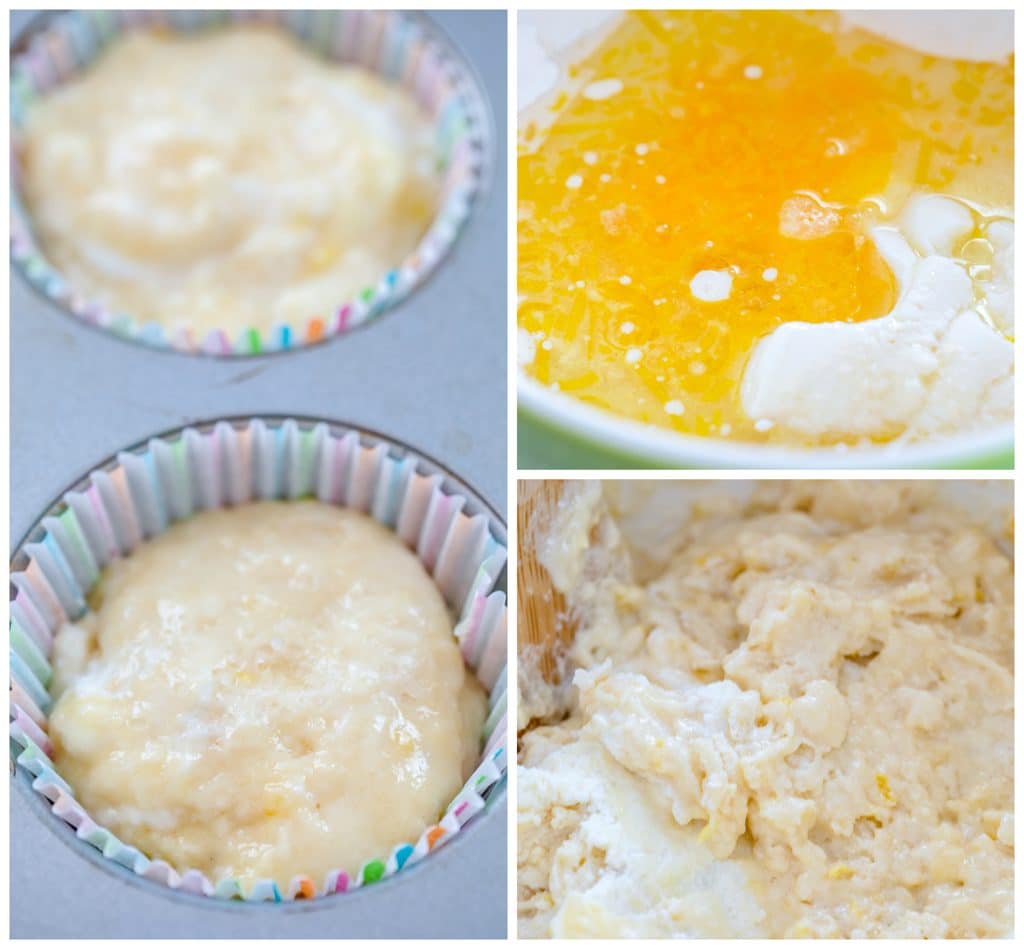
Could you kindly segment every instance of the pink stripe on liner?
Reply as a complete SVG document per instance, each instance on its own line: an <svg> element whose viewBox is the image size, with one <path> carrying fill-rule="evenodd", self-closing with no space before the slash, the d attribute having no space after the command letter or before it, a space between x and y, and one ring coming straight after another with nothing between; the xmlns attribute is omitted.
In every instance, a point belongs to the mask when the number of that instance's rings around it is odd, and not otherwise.
<svg viewBox="0 0 1024 949"><path fill-rule="evenodd" d="M58 80L63 82L74 69L74 59L69 54L68 44L63 34L52 33L45 35L45 39L49 56L55 67Z"/></svg>
<svg viewBox="0 0 1024 949"><path fill-rule="evenodd" d="M347 329L352 310L352 304L346 304L339 309L336 322L337 332L343 332Z"/></svg>
<svg viewBox="0 0 1024 949"><path fill-rule="evenodd" d="M373 70L375 58L376 37L379 33L379 20L374 12L367 12L363 16L366 36L359 48L359 55L358 59L361 65L368 69Z"/></svg>
<svg viewBox="0 0 1024 949"><path fill-rule="evenodd" d="M202 351L209 354L226 354L232 352L230 342L224 330L220 329L212 329L202 338L201 347Z"/></svg>
<svg viewBox="0 0 1024 949"><path fill-rule="evenodd" d="M197 870L189 870L181 877L179 886L181 890L192 893L204 895L209 887L208 882L203 874Z"/></svg>
<svg viewBox="0 0 1024 949"><path fill-rule="evenodd" d="M224 483L224 475L223 450L218 430L215 426L207 436L209 446L208 453L210 460L213 493L212 504L215 509L223 506L226 498L230 497L229 486Z"/></svg>
<svg viewBox="0 0 1024 949"><path fill-rule="evenodd" d="M489 635L481 654L474 664L477 671L478 677L488 690L492 689L506 663L505 646L507 631L507 615L502 601L497 617L492 614L488 627ZM489 605L494 601L495 593L491 593L488 598Z"/></svg>
<svg viewBox="0 0 1024 949"><path fill-rule="evenodd" d="M79 304L81 309L82 316L90 323L97 326L105 326L109 320L109 316L101 304L93 301L87 301L81 300Z"/></svg>
<svg viewBox="0 0 1024 949"><path fill-rule="evenodd" d="M20 708L15 707L15 714L13 722L49 757L53 757L53 746L48 736L30 716Z"/></svg>
<svg viewBox="0 0 1024 949"><path fill-rule="evenodd" d="M436 119L436 104L433 100L432 96L437 60L433 51L428 51L424 57L421 71L418 77L417 97L427 111Z"/></svg>
<svg viewBox="0 0 1024 949"><path fill-rule="evenodd" d="M48 658L52 654L53 635L50 631L45 620L29 595L18 587L14 602L22 612L28 625L26 631L33 639L44 655Z"/></svg>
<svg viewBox="0 0 1024 949"><path fill-rule="evenodd" d="M108 559L114 559L120 556L120 551L117 545L115 536L97 488L95 484L91 484L84 494L92 509L99 528L107 545Z"/></svg>
<svg viewBox="0 0 1024 949"><path fill-rule="evenodd" d="M364 27L365 19L365 14L361 11L354 11L350 22L353 26L348 32L344 49L344 59L356 62L358 61L357 51L361 46L361 35Z"/></svg>
<svg viewBox="0 0 1024 949"><path fill-rule="evenodd" d="M223 506L223 496L220 489L220 466L217 454L217 428L204 435L202 432L196 442L196 447L201 456L199 460L204 477L201 487L205 496L203 500L204 504L208 503L211 508L218 508Z"/></svg>
<svg viewBox="0 0 1024 949"><path fill-rule="evenodd" d="M75 799L62 789L52 786L42 793L52 802L52 811L59 817L84 836L96 829L96 825L90 820L85 812Z"/></svg>
<svg viewBox="0 0 1024 949"><path fill-rule="evenodd" d="M249 427L235 431L239 447L237 455L240 469L242 503L248 502L253 496L252 459L253 450Z"/></svg>
<svg viewBox="0 0 1024 949"><path fill-rule="evenodd" d="M332 463L330 497L332 503L342 503L343 477L349 452L347 444L343 438L334 440L334 449Z"/></svg>
<svg viewBox="0 0 1024 949"><path fill-rule="evenodd" d="M345 872L343 871L339 873L334 885L333 893L342 893L348 890L350 883L350 876Z"/></svg>
<svg viewBox="0 0 1024 949"><path fill-rule="evenodd" d="M47 79L47 69L45 60L38 45L34 43L26 55L25 60L29 72L33 79L33 83L40 91L45 92L50 88Z"/></svg>
<svg viewBox="0 0 1024 949"><path fill-rule="evenodd" d="M471 656L480 627L481 621L486 608L486 597L476 594L466 628L466 633L461 644L463 657L467 659Z"/></svg>
<svg viewBox="0 0 1024 949"><path fill-rule="evenodd" d="M405 69L404 67L401 79L403 85L407 87L412 86L415 90L415 77L422 58L424 45L422 41L416 39L407 46Z"/></svg>
<svg viewBox="0 0 1024 949"><path fill-rule="evenodd" d="M438 491L438 502L433 514L434 519L431 534L426 545L423 558L433 570L437 556L448 526L448 517L454 500Z"/></svg>
<svg viewBox="0 0 1024 949"><path fill-rule="evenodd" d="M11 240L12 252L18 257L24 256L29 252L31 246L26 235L22 232L20 222L15 215L12 214L10 220ZM12 174L17 175L15 183L20 186L19 180L21 173L18 166L15 162L12 166Z"/></svg>
<svg viewBox="0 0 1024 949"><path fill-rule="evenodd" d="M436 112L440 113L446 101L451 88L447 78L447 73L445 61L440 57L438 57L437 64L437 68L434 81L433 96Z"/></svg>
<svg viewBox="0 0 1024 949"><path fill-rule="evenodd" d="M57 617L59 622L67 619L67 615L61 603L52 589L48 580L37 562L33 558L23 572L31 586L32 594L41 601L39 605L49 609L53 615Z"/></svg>
<svg viewBox="0 0 1024 949"><path fill-rule="evenodd" d="M194 349L192 330L186 327L179 327L169 336L169 342L174 349L181 351L190 351Z"/></svg>
<svg viewBox="0 0 1024 949"><path fill-rule="evenodd" d="M380 73L381 62L380 62L384 44L383 43L384 29L391 24L388 23L389 17L386 13L374 16L374 24L375 28L374 33L373 40L367 52L369 57L368 64L375 72Z"/></svg>
<svg viewBox="0 0 1024 949"><path fill-rule="evenodd" d="M46 727L47 721L45 714L39 708L34 701L15 679L10 679L10 697L12 706L16 709L29 717L42 729Z"/></svg>
<svg viewBox="0 0 1024 949"><path fill-rule="evenodd" d="M130 549L134 549L141 541L143 534L137 520L135 507L127 481L127 475L124 467L119 467L110 474L110 480L117 496L119 501L120 513L127 524L130 533L129 544Z"/></svg>

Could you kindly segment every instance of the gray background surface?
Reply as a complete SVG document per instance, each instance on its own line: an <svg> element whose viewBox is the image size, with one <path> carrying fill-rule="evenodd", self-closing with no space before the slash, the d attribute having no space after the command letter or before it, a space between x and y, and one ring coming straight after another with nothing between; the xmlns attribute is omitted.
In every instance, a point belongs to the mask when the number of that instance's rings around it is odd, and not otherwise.
<svg viewBox="0 0 1024 949"><path fill-rule="evenodd" d="M472 485L504 515L507 497L506 434L506 28L504 12L440 12L433 15L476 69L489 98L495 121L493 178L456 247L432 279L391 312L336 340L285 355L223 360L153 351L86 327L34 293L17 272L11 274L11 550L51 502L76 479L116 450L164 430L197 420L236 414L289 413L328 417L372 428L428 453ZM240 905L177 895L106 862L46 810L21 776L11 786L11 937L500 937L506 935L506 879L507 807L504 795L461 836L417 867L373 887L328 899L281 905ZM12 38L25 25L31 14L12 13Z"/></svg>

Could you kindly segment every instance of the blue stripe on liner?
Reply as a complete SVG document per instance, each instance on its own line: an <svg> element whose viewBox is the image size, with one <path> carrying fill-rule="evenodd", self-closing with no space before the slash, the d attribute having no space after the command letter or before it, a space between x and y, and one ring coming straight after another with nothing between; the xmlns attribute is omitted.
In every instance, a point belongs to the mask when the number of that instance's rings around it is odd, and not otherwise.
<svg viewBox="0 0 1024 949"><path fill-rule="evenodd" d="M44 547L51 555L73 599L76 614L69 618L78 619L86 610L85 593L81 588L62 549L54 536L47 531L42 542Z"/></svg>
<svg viewBox="0 0 1024 949"><path fill-rule="evenodd" d="M41 711L48 713L52 703L46 690L39 682L34 673L24 661L14 650L9 649L11 676L29 695Z"/></svg>

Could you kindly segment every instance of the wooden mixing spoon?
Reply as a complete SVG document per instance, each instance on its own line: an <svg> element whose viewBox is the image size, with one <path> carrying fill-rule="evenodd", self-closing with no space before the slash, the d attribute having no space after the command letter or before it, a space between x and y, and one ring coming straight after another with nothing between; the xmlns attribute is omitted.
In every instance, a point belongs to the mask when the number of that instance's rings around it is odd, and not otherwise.
<svg viewBox="0 0 1024 949"><path fill-rule="evenodd" d="M559 684L561 665L557 659L566 652L575 634L575 625L568 611L563 595L555 588L549 572L540 562L537 547L538 538L551 526L565 485L561 480L522 481L518 482L517 502L518 601L518 649L521 654L525 647L536 647L538 654L536 666L545 680L552 684Z"/></svg>

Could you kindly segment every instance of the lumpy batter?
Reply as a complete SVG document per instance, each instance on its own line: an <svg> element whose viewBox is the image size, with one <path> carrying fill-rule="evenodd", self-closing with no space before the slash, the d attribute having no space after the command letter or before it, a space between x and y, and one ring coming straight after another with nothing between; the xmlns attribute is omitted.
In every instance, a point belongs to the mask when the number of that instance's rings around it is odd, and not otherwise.
<svg viewBox="0 0 1024 949"><path fill-rule="evenodd" d="M205 512L177 525L106 568L84 620L64 627L56 638L54 662L56 704L49 720L58 769L92 817L151 857L165 859L181 871L196 867L210 878L275 879L282 887L295 875L309 875L319 886L328 870L339 868L355 873L368 858L383 858L398 843L413 842L438 817L476 764L485 709L484 692L463 666L443 599L419 561L394 535L363 514L311 501L258 503L236 509Z"/></svg>
<svg viewBox="0 0 1024 949"><path fill-rule="evenodd" d="M265 331L278 322L302 327L314 317L325 321L412 252L436 211L440 187L432 123L407 92L360 69L322 61L287 34L267 28L232 27L197 35L133 33L119 40L82 77L40 100L29 112L21 149L23 195L46 256L67 276L78 293L102 300L112 311L169 327L187 326L200 333L219 328L233 335L251 327Z"/></svg>
<svg viewBox="0 0 1024 949"><path fill-rule="evenodd" d="M762 485L750 501L705 501L653 571L626 548L605 494L590 485L567 503L546 556L581 620L570 659L576 668L568 718L524 733L518 773L519 925L524 936L1005 937L1013 926L1013 569L1003 542L952 511L925 484L844 482ZM564 540L585 536L589 527L594 541L584 552Z"/></svg>

